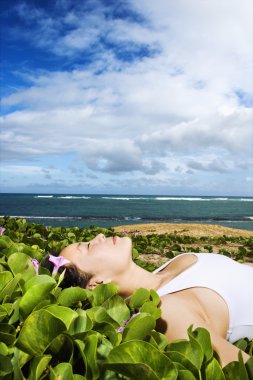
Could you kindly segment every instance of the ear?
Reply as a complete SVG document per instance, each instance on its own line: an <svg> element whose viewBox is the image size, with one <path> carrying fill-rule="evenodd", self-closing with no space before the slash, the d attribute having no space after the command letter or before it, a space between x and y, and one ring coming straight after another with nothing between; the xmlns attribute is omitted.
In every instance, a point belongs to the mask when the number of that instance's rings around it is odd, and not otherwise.
<svg viewBox="0 0 253 380"><path fill-rule="evenodd" d="M97 285L110 283L112 281L109 279L103 279L99 277L92 277L87 285L87 289L91 290L94 289Z"/></svg>

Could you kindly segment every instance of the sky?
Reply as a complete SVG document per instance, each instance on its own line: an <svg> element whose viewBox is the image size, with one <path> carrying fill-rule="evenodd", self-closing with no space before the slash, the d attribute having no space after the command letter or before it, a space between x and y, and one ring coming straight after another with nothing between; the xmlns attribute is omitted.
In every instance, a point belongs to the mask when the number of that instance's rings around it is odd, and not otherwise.
<svg viewBox="0 0 253 380"><path fill-rule="evenodd" d="M253 196L253 4L251 0L109 0L1 0L1 121L0 164L1 192L111 194L211 195Z"/></svg>

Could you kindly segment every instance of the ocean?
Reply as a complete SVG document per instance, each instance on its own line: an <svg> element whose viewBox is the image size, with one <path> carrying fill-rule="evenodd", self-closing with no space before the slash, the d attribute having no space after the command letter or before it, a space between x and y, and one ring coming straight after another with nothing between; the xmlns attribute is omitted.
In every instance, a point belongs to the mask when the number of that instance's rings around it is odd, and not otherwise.
<svg viewBox="0 0 253 380"><path fill-rule="evenodd" d="M40 194L10 194L2 193L0 196L0 215L24 218L29 221L46 225L87 228L91 226L110 227L121 225L162 222L177 223L198 223L217 224L230 227L248 230L253 230L253 197L228 197L190 196L164 196L130 195L98 195Z"/></svg>

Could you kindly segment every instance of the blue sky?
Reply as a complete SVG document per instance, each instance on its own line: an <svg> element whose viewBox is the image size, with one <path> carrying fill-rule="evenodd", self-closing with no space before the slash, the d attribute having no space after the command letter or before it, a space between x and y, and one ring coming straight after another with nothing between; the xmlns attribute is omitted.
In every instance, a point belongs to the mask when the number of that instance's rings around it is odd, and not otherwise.
<svg viewBox="0 0 253 380"><path fill-rule="evenodd" d="M195 195L253 195L253 113L253 53L252 42L253 8L251 0L177 0L88 0L84 1L64 0L1 0L1 52L2 58L1 81L1 192L154 194Z"/></svg>

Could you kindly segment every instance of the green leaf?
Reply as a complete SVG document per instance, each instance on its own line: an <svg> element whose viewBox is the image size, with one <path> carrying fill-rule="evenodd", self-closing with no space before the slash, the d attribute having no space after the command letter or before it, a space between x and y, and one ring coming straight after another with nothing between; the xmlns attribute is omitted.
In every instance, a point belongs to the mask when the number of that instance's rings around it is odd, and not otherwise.
<svg viewBox="0 0 253 380"><path fill-rule="evenodd" d="M144 313L141 313L133 318L130 322L128 322L124 330L122 340L126 342L127 341L134 339L145 339L151 332L155 327L155 319L148 314Z"/></svg>
<svg viewBox="0 0 253 380"><path fill-rule="evenodd" d="M7 248L13 244L13 241L6 235L2 236L0 236L0 249L2 249Z"/></svg>
<svg viewBox="0 0 253 380"><path fill-rule="evenodd" d="M28 380L39 380L40 377L43 373L47 367L52 357L51 355L46 355L42 356L34 357L31 362L30 367L30 372Z"/></svg>
<svg viewBox="0 0 253 380"><path fill-rule="evenodd" d="M118 288L115 284L111 283L107 284L101 284L96 287L92 292L93 298L92 302L92 306L99 306L103 304L107 299L118 293Z"/></svg>
<svg viewBox="0 0 253 380"><path fill-rule="evenodd" d="M160 318L161 316L161 309L156 306L152 301L147 301L141 306L140 311L141 312L143 312L149 314L156 320Z"/></svg>
<svg viewBox="0 0 253 380"><path fill-rule="evenodd" d="M213 351L211 343L210 333L205 329L203 328L198 328L191 332L188 329L188 332L192 338L196 339L196 340L200 345L202 350L203 350L206 362L207 361L209 361L213 356Z"/></svg>
<svg viewBox="0 0 253 380"><path fill-rule="evenodd" d="M54 338L64 331L66 331L66 327L64 323L59 319L54 316L46 310L42 309L41 310L33 312L25 321L23 326L20 332L17 342L17 347L31 355L38 356L42 355L47 347Z"/></svg>
<svg viewBox="0 0 253 380"><path fill-rule="evenodd" d="M59 304L63 306L69 306L67 307L74 305L87 299L91 296L92 293L89 291L85 289L83 289L79 287L71 287L63 290L62 291L59 296L57 301L58 301Z"/></svg>
<svg viewBox="0 0 253 380"><path fill-rule="evenodd" d="M26 292L21 299L19 306L21 315L25 317L32 311L39 302L44 300L48 295L51 290L56 286L56 282L52 277L45 275L42 275L31 278L25 285Z"/></svg>
<svg viewBox="0 0 253 380"><path fill-rule="evenodd" d="M150 293L147 289L141 288L139 289L137 289L131 297L130 300L129 304L131 308L132 309L134 310L139 308L147 301L149 301Z"/></svg>
<svg viewBox="0 0 253 380"><path fill-rule="evenodd" d="M62 321L65 324L67 331L69 328L74 319L78 317L78 313L75 311L69 308L63 306L55 305L50 305L44 309L46 310L51 314Z"/></svg>
<svg viewBox="0 0 253 380"><path fill-rule="evenodd" d="M7 283L8 283L12 280L13 276L10 271L2 271L4 272L0 272L0 291L5 287Z"/></svg>
<svg viewBox="0 0 253 380"><path fill-rule="evenodd" d="M50 380L74 380L73 377L72 367L70 363L60 363L55 367L50 369Z"/></svg>
<svg viewBox="0 0 253 380"><path fill-rule="evenodd" d="M99 372L97 360L97 351L98 339L97 335L89 335L85 340L85 342L84 353L87 359L87 373L86 377L89 379L99 379Z"/></svg>
<svg viewBox="0 0 253 380"><path fill-rule="evenodd" d="M0 323L0 341L6 344L7 345L12 345L15 340L16 336L16 328L15 330L14 326L10 325L7 323Z"/></svg>
<svg viewBox="0 0 253 380"><path fill-rule="evenodd" d="M104 367L120 373L132 379L159 380L176 380L178 371L168 357L155 348L150 344L146 342L138 340L133 340L121 344L113 349L110 353L107 360L104 365Z"/></svg>
<svg viewBox="0 0 253 380"><path fill-rule="evenodd" d="M106 300L102 305L106 310L110 317L114 319L116 321L121 325L125 320L129 319L130 315L130 312L127 306L122 298L117 294L116 294Z"/></svg>
<svg viewBox="0 0 253 380"><path fill-rule="evenodd" d="M156 291L152 289L150 291L150 295L151 299L156 306L158 306L160 303L160 298Z"/></svg>
<svg viewBox="0 0 253 380"><path fill-rule="evenodd" d="M173 362L177 362L182 364L185 368L190 370L192 372L197 376L199 370L201 365L202 361L199 359L198 354L200 350L198 344L193 343L193 344L186 340L178 340L168 344L166 348L166 354ZM202 352L202 356L203 358L203 354Z"/></svg>
<svg viewBox="0 0 253 380"><path fill-rule="evenodd" d="M8 259L8 264L12 272L15 274L21 273L22 275L23 280L26 281L32 277L35 276L35 271L33 265L31 261L31 257L21 252L16 252L11 255Z"/></svg>
<svg viewBox="0 0 253 380"><path fill-rule="evenodd" d="M19 284L19 282L21 278L21 274L17 274L9 283L5 285L5 287L1 290L0 295L0 301L4 300L6 301L7 299L10 300L14 292Z"/></svg>
<svg viewBox="0 0 253 380"><path fill-rule="evenodd" d="M218 362L215 358L212 358L210 362L206 365L205 372L206 379L211 380L225 380L225 376L223 372L221 367Z"/></svg>
<svg viewBox="0 0 253 380"><path fill-rule="evenodd" d="M69 327L69 333L77 338L81 338L86 332L92 329L93 325L93 324L86 311L79 309L77 312L78 316L72 321Z"/></svg>
<svg viewBox="0 0 253 380"><path fill-rule="evenodd" d="M13 372L13 367L11 361L12 360L8 357L0 355L0 377L2 378L7 375Z"/></svg>
<svg viewBox="0 0 253 380"><path fill-rule="evenodd" d="M180 369L182 370L178 370L178 375L177 380L198 380L199 378L198 376L198 378L193 375L193 373L188 370L184 370ZM209 378L206 379L209 380Z"/></svg>
<svg viewBox="0 0 253 380"><path fill-rule="evenodd" d="M64 333L62 333L53 339L51 343L48 346L46 352L52 355L54 363L55 362L71 362L72 364L73 359L73 355L74 347L73 340L68 334Z"/></svg>

